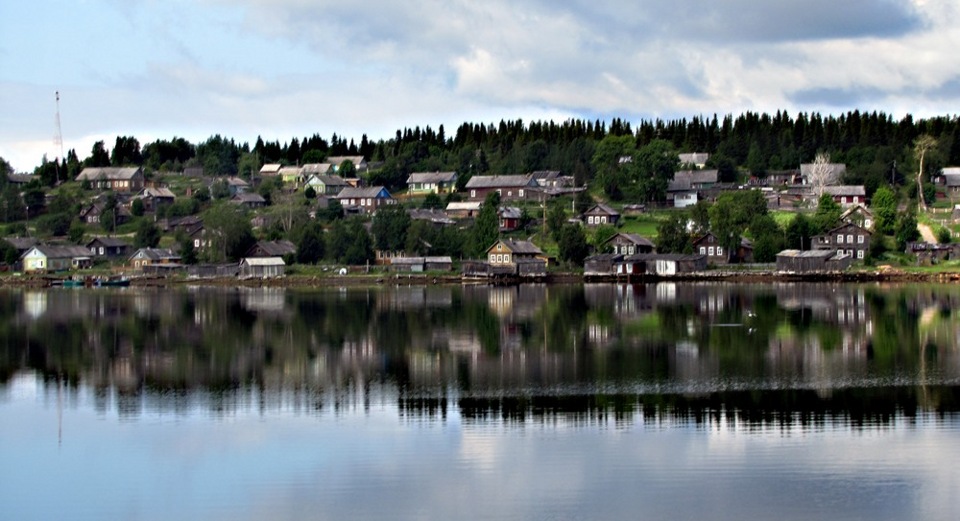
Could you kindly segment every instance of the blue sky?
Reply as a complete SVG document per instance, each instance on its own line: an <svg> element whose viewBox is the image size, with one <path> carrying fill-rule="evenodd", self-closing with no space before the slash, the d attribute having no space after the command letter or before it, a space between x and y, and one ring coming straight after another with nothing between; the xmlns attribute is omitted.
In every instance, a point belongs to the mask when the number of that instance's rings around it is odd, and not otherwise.
<svg viewBox="0 0 960 521"><path fill-rule="evenodd" d="M837 113L855 109L921 116L956 114L960 99L960 2L932 0L817 0L770 2L746 0L547 1L487 1L343 2L299 0L34 0L0 5L0 154L19 170L31 170L44 156L57 157L54 92L61 91L60 114L65 145L85 157L96 140L105 139L109 147L117 135L135 135L142 143L180 135L195 142L217 133L251 143L257 136L282 141L307 135L389 138L397 128L443 124L450 130L463 122L496 122L502 119L661 118L777 110Z"/></svg>

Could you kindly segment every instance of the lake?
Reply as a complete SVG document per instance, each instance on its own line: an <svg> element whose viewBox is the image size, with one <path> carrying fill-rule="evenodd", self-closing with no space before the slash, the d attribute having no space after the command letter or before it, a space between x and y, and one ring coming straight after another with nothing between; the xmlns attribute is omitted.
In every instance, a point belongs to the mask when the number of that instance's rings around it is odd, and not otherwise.
<svg viewBox="0 0 960 521"><path fill-rule="evenodd" d="M956 520L960 510L960 285L658 283L576 285L357 287L313 289L237 288L0 289L0 517L13 520L92 519L168 520L423 519L607 520L611 519Z"/></svg>

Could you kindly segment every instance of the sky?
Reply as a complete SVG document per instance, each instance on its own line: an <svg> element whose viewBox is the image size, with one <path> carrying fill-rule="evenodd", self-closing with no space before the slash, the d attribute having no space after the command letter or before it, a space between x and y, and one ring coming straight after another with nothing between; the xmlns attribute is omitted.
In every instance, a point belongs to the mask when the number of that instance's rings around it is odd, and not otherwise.
<svg viewBox="0 0 960 521"><path fill-rule="evenodd" d="M31 171L43 159L61 156L56 140L58 104L64 150L75 149L82 160L98 139L111 148L117 135L134 135L141 143L181 136L195 143L217 134L252 143L257 137L284 142L303 136L390 139L397 129L444 125L448 135L463 122L494 123L504 120L624 119L628 121L778 111L837 114L856 109L922 117L957 114L960 101L960 2L953 0L638 0L483 0L348 1L302 0L31 0L0 3L0 155L19 171Z"/></svg>

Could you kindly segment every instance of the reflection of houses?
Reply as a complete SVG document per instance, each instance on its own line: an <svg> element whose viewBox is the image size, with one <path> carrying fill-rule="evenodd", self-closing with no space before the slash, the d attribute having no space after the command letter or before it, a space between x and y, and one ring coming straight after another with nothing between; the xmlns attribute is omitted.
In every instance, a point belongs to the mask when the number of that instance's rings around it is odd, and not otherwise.
<svg viewBox="0 0 960 521"><path fill-rule="evenodd" d="M823 250L832 250L844 255L851 256L859 260L863 260L869 251L871 232L852 223L847 223L836 227L821 235L813 236L812 241L812 249Z"/></svg>
<svg viewBox="0 0 960 521"><path fill-rule="evenodd" d="M92 263L90 250L80 246L67 246L35 245L26 251L20 258L25 272L42 272L63 271L73 269L81 269L90 267Z"/></svg>

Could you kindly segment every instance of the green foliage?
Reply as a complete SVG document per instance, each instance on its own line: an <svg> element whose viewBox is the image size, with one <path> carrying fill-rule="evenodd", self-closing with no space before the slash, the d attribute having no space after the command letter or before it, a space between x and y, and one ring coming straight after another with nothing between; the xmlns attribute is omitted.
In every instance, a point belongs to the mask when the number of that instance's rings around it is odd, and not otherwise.
<svg viewBox="0 0 960 521"><path fill-rule="evenodd" d="M592 243L594 247L598 249L608 240L616 235L617 231L615 227L611 225L605 224L596 227L593 234L593 239Z"/></svg>
<svg viewBox="0 0 960 521"><path fill-rule="evenodd" d="M874 216L874 230L879 233L884 234L889 234L893 232L895 222L897 213L897 201L894 192L889 188L884 186L877 189L871 201L871 206Z"/></svg>
<svg viewBox="0 0 960 521"><path fill-rule="evenodd" d="M103 167L110 166L110 159L109 154L106 150L104 141L101 140L94 143L94 144L91 150L91 155L84 161L84 165L90 167Z"/></svg>
<svg viewBox="0 0 960 521"><path fill-rule="evenodd" d="M211 200L211 196L209 188L205 186L203 186L194 191L192 197L194 200L201 204L205 203Z"/></svg>
<svg viewBox="0 0 960 521"><path fill-rule="evenodd" d="M317 193L313 186L307 186L303 193L305 198L309 201L311 201L315 199L317 195Z"/></svg>
<svg viewBox="0 0 960 521"><path fill-rule="evenodd" d="M215 200L221 200L226 199L230 197L230 193L229 186L225 179L219 179L210 184L210 193L211 197Z"/></svg>
<svg viewBox="0 0 960 521"><path fill-rule="evenodd" d="M784 231L771 215L759 215L754 219L749 228L754 240L754 261L764 263L775 262L777 253L784 249Z"/></svg>
<svg viewBox="0 0 960 521"><path fill-rule="evenodd" d="M949 244L952 240L952 234L949 228L941 226L937 231L937 239L939 243L945 244Z"/></svg>
<svg viewBox="0 0 960 521"><path fill-rule="evenodd" d="M137 230L134 237L134 248L153 248L158 245L161 237L161 232L149 219L141 219L137 226ZM192 246L192 241L188 241Z"/></svg>
<svg viewBox="0 0 960 521"><path fill-rule="evenodd" d="M499 221L497 213L500 200L499 196L496 192L492 192L487 196L469 233L469 245L467 253L471 258L479 258L499 237Z"/></svg>
<svg viewBox="0 0 960 521"><path fill-rule="evenodd" d="M709 210L711 230L726 250L732 253L737 251L743 234L747 228L759 217L767 216L768 212L765 199L761 191L755 190L742 190L733 192L724 192L718 197L716 202Z"/></svg>
<svg viewBox="0 0 960 521"><path fill-rule="evenodd" d="M337 174L345 178L355 178L357 173L356 165L350 160L347 160L342 162L337 170Z"/></svg>
<svg viewBox="0 0 960 521"><path fill-rule="evenodd" d="M895 226L894 234L896 242L896 249L901 252L904 251L908 242L916 241L921 236L917 227L917 222L916 213L911 210L901 214L897 220Z"/></svg>
<svg viewBox="0 0 960 521"><path fill-rule="evenodd" d="M19 255L16 248L6 240L0 240L0 261L8 265L13 265L18 261Z"/></svg>
<svg viewBox="0 0 960 521"><path fill-rule="evenodd" d="M660 223L657 229L657 236L656 241L657 251L661 253L686 253L692 250L691 239L686 227L687 221L686 216L680 213L676 213L671 215Z"/></svg>
<svg viewBox="0 0 960 521"><path fill-rule="evenodd" d="M559 240L559 234L562 228L567 222L567 218L565 209L565 205L560 202L551 202L549 205L546 218L547 229L555 240Z"/></svg>
<svg viewBox="0 0 960 521"><path fill-rule="evenodd" d="M694 205L689 208L689 219L692 224L692 234L698 236L706 234L710 229L710 203L704 200L700 200Z"/></svg>
<svg viewBox="0 0 960 521"><path fill-rule="evenodd" d="M143 200L140 198L135 198L131 204L131 214L136 217L140 217L143 216L145 210Z"/></svg>
<svg viewBox="0 0 960 521"><path fill-rule="evenodd" d="M73 218L71 214L65 213L49 213L36 219L36 229L39 234L50 236L62 236L67 235Z"/></svg>
<svg viewBox="0 0 960 521"><path fill-rule="evenodd" d="M837 225L843 210L830 194L825 193L820 196L817 209L813 217L813 221L815 234L819 234L824 233Z"/></svg>
<svg viewBox="0 0 960 521"><path fill-rule="evenodd" d="M814 226L810 219L803 213L798 213L789 223L785 228L786 239L785 248L790 249L808 250L811 246L810 240L812 236L816 234L814 230Z"/></svg>
<svg viewBox="0 0 960 521"><path fill-rule="evenodd" d="M67 233L69 242L78 244L82 242L86 231L86 227L83 222L78 219L74 219L71 223Z"/></svg>
<svg viewBox="0 0 960 521"><path fill-rule="evenodd" d="M423 209L443 209L445 206L442 200L438 194L430 192L432 193L427 194L422 202L420 207Z"/></svg>
<svg viewBox="0 0 960 521"><path fill-rule="evenodd" d="M211 247L205 250L208 260L215 262L230 261L238 261L255 242L249 218L243 209L236 205L228 203L220 203L207 210L203 215L204 226L211 241Z"/></svg>
<svg viewBox="0 0 960 521"><path fill-rule="evenodd" d="M140 148L140 143L135 137L129 136L117 136L114 148L110 158L110 162L112 166L142 165L143 159Z"/></svg>
<svg viewBox="0 0 960 521"><path fill-rule="evenodd" d="M671 142L660 139L652 141L645 146L639 149L634 159L638 178L634 179L639 188L639 196L641 201L664 201L668 185L679 165L679 157Z"/></svg>
<svg viewBox="0 0 960 521"><path fill-rule="evenodd" d="M589 247L581 225L573 224L566 224L561 228L558 240L559 258L572 266L582 266L584 260L589 254Z"/></svg>
<svg viewBox="0 0 960 521"><path fill-rule="evenodd" d="M574 202L575 212L579 215L581 215L588 210L595 204L593 198L587 190L584 190L577 193Z"/></svg>
<svg viewBox="0 0 960 521"><path fill-rule="evenodd" d="M617 136L609 134L597 143L591 161L591 165L600 184L605 194L613 200L620 200L623 196L623 189L627 185L630 175L624 170L632 170L632 163L622 163L621 158L628 158L632 160L636 152L636 143L632 136L626 135Z"/></svg>
<svg viewBox="0 0 960 521"><path fill-rule="evenodd" d="M0 192L0 222L8 223L22 220L26 218L26 207L17 188L11 184L7 184Z"/></svg>
<svg viewBox="0 0 960 521"><path fill-rule="evenodd" d="M182 232L178 232L176 240L179 246L179 254L181 258L181 262L188 265L196 264L199 261L196 249L193 241L190 236Z"/></svg>
<svg viewBox="0 0 960 521"><path fill-rule="evenodd" d="M371 228L374 239L375 249L382 251L401 251L405 248L408 229L411 223L411 219L405 208L399 204L379 208L373 218Z"/></svg>
<svg viewBox="0 0 960 521"><path fill-rule="evenodd" d="M325 208L318 209L316 218L324 222L331 222L342 219L344 215L344 211L341 203L336 199L329 199Z"/></svg>
<svg viewBox="0 0 960 521"><path fill-rule="evenodd" d="M304 264L314 264L324 257L325 249L323 230L319 223L315 221L310 221L302 230L298 239L297 243L296 262Z"/></svg>
<svg viewBox="0 0 960 521"><path fill-rule="evenodd" d="M327 242L326 249L327 257L335 262L356 265L365 264L373 259L373 243L360 217L352 217L348 219L336 221L327 234Z"/></svg>
<svg viewBox="0 0 960 521"><path fill-rule="evenodd" d="M194 215L200 211L200 202L194 198L178 198L166 208L165 213L166 217L170 218L183 217L191 215Z"/></svg>

